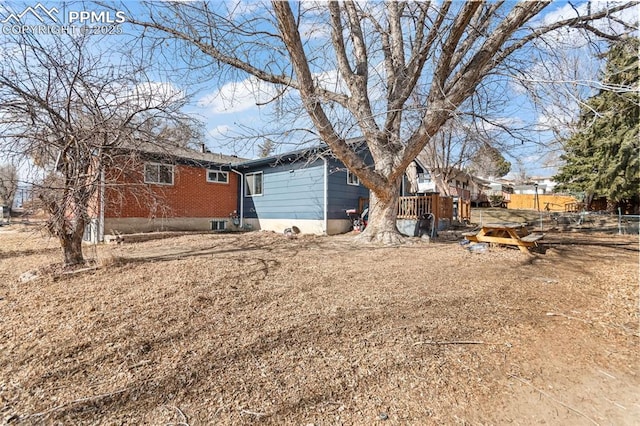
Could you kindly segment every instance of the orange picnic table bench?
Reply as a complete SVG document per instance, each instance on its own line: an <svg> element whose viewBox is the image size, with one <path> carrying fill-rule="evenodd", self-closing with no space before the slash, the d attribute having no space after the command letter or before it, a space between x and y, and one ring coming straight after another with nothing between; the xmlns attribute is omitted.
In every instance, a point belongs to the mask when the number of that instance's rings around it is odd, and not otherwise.
<svg viewBox="0 0 640 426"><path fill-rule="evenodd" d="M486 242L506 245L517 246L522 252L529 253L529 248L537 246L537 241L543 238L545 234L537 233L530 233L524 224L511 222L504 222L500 223L489 223L482 225L481 229L476 233L467 233L463 234L466 239L472 242L477 243Z"/></svg>

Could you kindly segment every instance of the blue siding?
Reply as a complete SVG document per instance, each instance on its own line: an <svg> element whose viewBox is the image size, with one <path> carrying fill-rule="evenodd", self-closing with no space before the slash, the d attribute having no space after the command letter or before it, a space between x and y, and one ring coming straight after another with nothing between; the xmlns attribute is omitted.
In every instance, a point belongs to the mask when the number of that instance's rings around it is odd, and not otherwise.
<svg viewBox="0 0 640 426"><path fill-rule="evenodd" d="M324 161L320 159L307 164L303 158L286 164L273 165L258 165L242 169L242 173L263 172L263 196L246 197L242 193L241 198L244 203L244 217L249 218L274 219L299 219L324 220ZM362 184L357 186L347 184L347 169L341 162L335 159L328 159L328 219L347 219L346 209L357 209L359 198L369 198L369 190ZM365 154L365 161L371 162L369 156Z"/></svg>
<svg viewBox="0 0 640 426"><path fill-rule="evenodd" d="M324 164L321 159L310 164L300 163L285 164L281 165L256 167L249 170L243 170L244 173L263 171L263 196L246 197L242 194L244 205L244 217L249 218L274 219L299 219L322 220L324 216Z"/></svg>
<svg viewBox="0 0 640 426"><path fill-rule="evenodd" d="M356 186L347 184L347 169L342 163L336 160L329 160L329 167L330 172L328 178L329 197L328 198L328 219L347 219L348 217L345 211L348 209L358 209L358 201L360 197L369 198L369 190L363 185Z"/></svg>

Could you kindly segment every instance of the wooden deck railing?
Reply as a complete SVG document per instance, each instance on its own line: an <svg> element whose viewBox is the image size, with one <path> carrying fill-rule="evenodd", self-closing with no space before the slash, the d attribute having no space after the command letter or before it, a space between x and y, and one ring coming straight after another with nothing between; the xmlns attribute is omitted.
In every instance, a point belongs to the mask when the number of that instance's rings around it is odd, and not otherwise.
<svg viewBox="0 0 640 426"><path fill-rule="evenodd" d="M457 216L454 212L454 197L444 197L437 194L424 196L414 196L400 197L398 201L398 219L419 219L422 215L430 213L436 215L436 220L443 218L451 220L455 219L461 221L470 220L471 213L470 212L471 208L470 201L458 197L457 212Z"/></svg>
<svg viewBox="0 0 640 426"><path fill-rule="evenodd" d="M423 196L410 196L400 197L398 201L398 219L417 219L426 214L430 213L440 217L439 202L440 197L436 194Z"/></svg>
<svg viewBox="0 0 640 426"><path fill-rule="evenodd" d="M436 194L421 196L409 196L399 197L398 202L398 219L411 219L415 220L419 219L426 214L433 214L436 219L436 223L441 218L464 220L470 220L470 201L459 199L458 204L458 217L454 219L453 201L453 197L442 197ZM369 198L359 198L359 212L362 212L365 206L369 206Z"/></svg>

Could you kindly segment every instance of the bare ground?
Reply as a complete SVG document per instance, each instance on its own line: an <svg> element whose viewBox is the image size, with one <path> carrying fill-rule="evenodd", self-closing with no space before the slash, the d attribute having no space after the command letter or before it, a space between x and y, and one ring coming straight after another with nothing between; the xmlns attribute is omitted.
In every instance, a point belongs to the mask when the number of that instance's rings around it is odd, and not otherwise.
<svg viewBox="0 0 640 426"><path fill-rule="evenodd" d="M16 226L0 229L0 421L11 424L252 424L495 424L632 425L640 419L638 292L638 237L572 233L547 235L544 252L528 256L514 249L493 248L487 253L468 253L453 237L392 248L353 246L351 235L335 237L302 236L293 240L265 232L236 235L190 235L132 244L86 247L88 256L97 259L98 268L71 274L52 273L48 265L60 259L56 242ZM17 281L22 272L40 269L42 276L25 284Z"/></svg>

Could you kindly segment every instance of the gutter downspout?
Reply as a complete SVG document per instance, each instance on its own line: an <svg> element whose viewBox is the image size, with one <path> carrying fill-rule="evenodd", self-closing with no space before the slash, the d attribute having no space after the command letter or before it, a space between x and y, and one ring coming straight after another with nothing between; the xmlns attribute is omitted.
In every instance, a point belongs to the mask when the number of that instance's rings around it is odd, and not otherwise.
<svg viewBox="0 0 640 426"><path fill-rule="evenodd" d="M328 162L326 158L322 157L324 164L324 172L323 205L324 213L323 217L324 225L324 231L325 235L328 235Z"/></svg>
<svg viewBox="0 0 640 426"><path fill-rule="evenodd" d="M103 167L100 173L100 210L98 228L98 233L97 238L98 242L104 242L104 229L105 207L105 171Z"/></svg>
<svg viewBox="0 0 640 426"><path fill-rule="evenodd" d="M244 182L245 184L244 176L242 173L237 171L232 168L230 168L230 170L238 175L240 180L241 185L240 186L241 192L239 196L240 210L239 209L240 221L240 228L242 229L244 226L243 220L244 220L243 214L244 202Z"/></svg>

